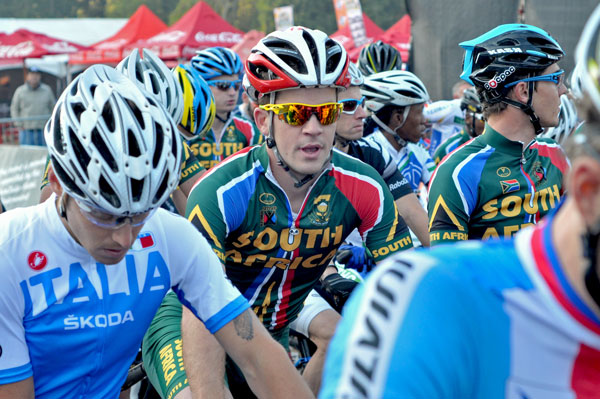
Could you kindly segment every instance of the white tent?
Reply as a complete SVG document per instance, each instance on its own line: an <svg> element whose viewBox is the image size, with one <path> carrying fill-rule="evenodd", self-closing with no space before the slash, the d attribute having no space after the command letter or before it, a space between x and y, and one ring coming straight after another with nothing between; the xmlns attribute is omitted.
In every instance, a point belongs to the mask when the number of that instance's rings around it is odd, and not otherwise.
<svg viewBox="0 0 600 399"><path fill-rule="evenodd" d="M127 18L38 18L34 19L26 18L0 18L0 32L11 33L22 28L37 32L83 45L90 45L96 43L113 35L127 23Z"/></svg>

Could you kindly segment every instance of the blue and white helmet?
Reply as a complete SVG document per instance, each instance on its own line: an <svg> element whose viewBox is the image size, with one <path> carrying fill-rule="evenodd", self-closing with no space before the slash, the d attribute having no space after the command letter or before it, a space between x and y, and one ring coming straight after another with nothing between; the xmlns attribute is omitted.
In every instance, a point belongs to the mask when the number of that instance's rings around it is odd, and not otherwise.
<svg viewBox="0 0 600 399"><path fill-rule="evenodd" d="M240 57L232 50L224 47L212 47L198 52L191 60L190 62L193 68L196 69L206 81L221 75L240 75L242 72L242 65Z"/></svg>

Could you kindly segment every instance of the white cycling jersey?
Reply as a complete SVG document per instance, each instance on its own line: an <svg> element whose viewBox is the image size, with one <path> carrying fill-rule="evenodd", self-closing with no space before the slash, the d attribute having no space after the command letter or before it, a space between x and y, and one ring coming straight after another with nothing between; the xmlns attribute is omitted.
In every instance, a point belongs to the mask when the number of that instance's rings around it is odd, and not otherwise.
<svg viewBox="0 0 600 399"><path fill-rule="evenodd" d="M34 207L17 209L0 215L0 314L0 385L20 381L33 376L36 398L116 398L146 331L165 294L172 287L181 301L199 317L213 334L250 306L225 277L221 264L203 236L185 219L160 208L145 224L129 252L120 263L111 266L98 263L72 237L61 222L52 196L48 201Z"/></svg>
<svg viewBox="0 0 600 399"><path fill-rule="evenodd" d="M424 106L423 114L427 122L431 124L431 131L430 140L429 153L432 157L437 148L450 137L461 131L464 125L464 112L460 106L462 99L456 99L452 100L442 100L427 104Z"/></svg>

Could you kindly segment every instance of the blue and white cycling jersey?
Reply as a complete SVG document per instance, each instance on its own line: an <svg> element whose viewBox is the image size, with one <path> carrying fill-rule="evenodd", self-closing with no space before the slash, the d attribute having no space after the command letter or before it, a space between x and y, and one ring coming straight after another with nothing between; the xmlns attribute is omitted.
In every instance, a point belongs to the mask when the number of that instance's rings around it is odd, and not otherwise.
<svg viewBox="0 0 600 399"><path fill-rule="evenodd" d="M464 399L469 398L504 399L592 399L600 396L600 320L575 292L565 276L552 245L551 224L547 217L541 224L520 231L514 240L479 242L472 241L450 246L444 245L428 251L411 251L392 258L377 267L363 285L359 286L345 307L342 320L329 347L319 398L391 398Z"/></svg>
<svg viewBox="0 0 600 399"><path fill-rule="evenodd" d="M374 142L380 145L390 153L396 162L399 169L409 182L414 192L418 192L420 183L427 185L429 182L435 169L435 163L429 154L426 149L417 144L409 143L398 151L388 141L381 131L377 130L365 138L365 140Z"/></svg>
<svg viewBox="0 0 600 399"><path fill-rule="evenodd" d="M18 209L0 214L0 320L0 385L20 381L33 376L36 398L116 398L145 333L165 294L172 287L179 297L204 323L213 334L250 306L225 277L221 264L202 235L186 219L159 209L144 226L131 249L120 263L111 266L98 263L70 235L60 220L53 195L48 201L35 207Z"/></svg>
<svg viewBox="0 0 600 399"><path fill-rule="evenodd" d="M464 112L460 107L461 99L455 99L453 100L442 100L427 104L425 104L423 114L427 122L431 124L429 153L432 158L438 147L450 137L462 130L464 123Z"/></svg>

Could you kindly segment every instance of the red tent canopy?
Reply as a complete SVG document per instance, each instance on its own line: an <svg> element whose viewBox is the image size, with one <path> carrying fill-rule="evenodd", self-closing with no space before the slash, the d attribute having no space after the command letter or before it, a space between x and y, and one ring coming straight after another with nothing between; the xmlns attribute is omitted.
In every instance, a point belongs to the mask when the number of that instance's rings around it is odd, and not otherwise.
<svg viewBox="0 0 600 399"><path fill-rule="evenodd" d="M142 39L146 39L153 36L167 28L167 25L159 18L145 5L141 5L122 28L114 35L104 40L93 45L91 50L75 53L70 56L69 63L74 64L115 63L119 62L126 55L123 51L125 46Z"/></svg>
<svg viewBox="0 0 600 399"><path fill-rule="evenodd" d="M191 58L199 49L216 46L231 47L242 40L244 33L231 25L217 14L210 6L201 0L177 21L174 25L155 36L146 40L140 41L126 48L140 47L149 48L163 59Z"/></svg>
<svg viewBox="0 0 600 399"><path fill-rule="evenodd" d="M43 34L30 31L26 29L20 29L10 34L0 33L0 64L13 63L21 62L26 58L38 58L47 55L65 54L80 51L86 49L87 47L63 40L51 37Z"/></svg>
<svg viewBox="0 0 600 399"><path fill-rule="evenodd" d="M401 54L402 60L406 64L408 61L411 44L411 18L407 13L381 36L378 39L393 46L399 50Z"/></svg>
<svg viewBox="0 0 600 399"><path fill-rule="evenodd" d="M355 48L354 41L353 41L349 25L346 26L329 36L337 40L349 51ZM363 12L363 17L366 34L369 43L373 41L373 39L380 36L384 34L384 31L379 27Z"/></svg>
<svg viewBox="0 0 600 399"><path fill-rule="evenodd" d="M251 50L261 39L265 37L265 33L261 31L253 30L249 30L243 37L241 41L234 45L231 49L237 53L244 62L249 55Z"/></svg>

